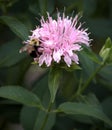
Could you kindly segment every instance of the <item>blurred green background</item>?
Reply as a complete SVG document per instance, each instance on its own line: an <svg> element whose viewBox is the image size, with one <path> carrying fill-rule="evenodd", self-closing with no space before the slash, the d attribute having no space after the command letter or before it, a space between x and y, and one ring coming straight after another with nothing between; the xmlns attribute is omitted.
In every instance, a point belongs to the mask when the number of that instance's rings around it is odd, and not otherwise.
<svg viewBox="0 0 112 130"><path fill-rule="evenodd" d="M0 86L11 85L21 85L27 88L28 89L32 89L32 87L46 72L45 70L41 69L36 66L32 66L31 63L32 59L24 53L19 55L19 51L22 46L22 42L27 39L28 39L28 35L31 34L31 30L35 29L36 26L40 24L39 21L42 15L46 17L46 11L48 11L51 15L55 17L57 12L57 10L62 13L65 9L66 15L72 16L72 13L75 17L75 14L79 13L83 14L82 15L81 21L84 22L83 27L88 28L88 32L90 32L90 38L93 39L91 46L94 52L98 53L103 44L107 37L108 37L112 38L112 0L0 0ZM20 113L22 106L22 105L0 98L0 130L22 130L20 123ZM68 120L67 119L63 122L67 122ZM71 125L72 127L72 123L71 121ZM69 126L66 127L70 128Z"/></svg>

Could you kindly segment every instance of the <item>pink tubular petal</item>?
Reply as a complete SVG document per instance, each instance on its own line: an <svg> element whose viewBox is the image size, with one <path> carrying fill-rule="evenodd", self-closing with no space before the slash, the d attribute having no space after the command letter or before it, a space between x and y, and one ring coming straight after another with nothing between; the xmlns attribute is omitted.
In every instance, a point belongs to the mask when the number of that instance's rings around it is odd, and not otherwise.
<svg viewBox="0 0 112 130"><path fill-rule="evenodd" d="M64 58L64 60L68 67L70 67L71 63L71 58L67 55L65 55Z"/></svg>
<svg viewBox="0 0 112 130"><path fill-rule="evenodd" d="M45 57L46 56L42 55L39 57L39 66L41 66L44 62L45 61Z"/></svg>
<svg viewBox="0 0 112 130"><path fill-rule="evenodd" d="M71 58L76 64L79 64L79 59L77 55L78 54L74 54Z"/></svg>
<svg viewBox="0 0 112 130"><path fill-rule="evenodd" d="M57 51L54 51L53 54L53 58L55 62L59 63L59 62L61 59L61 52Z"/></svg>
<svg viewBox="0 0 112 130"><path fill-rule="evenodd" d="M57 18L55 21L47 12L47 19L46 21L43 16L41 19L41 26L36 28L33 32L32 30L32 36L28 37L31 39L26 41L26 45L30 43L32 39L39 39L39 47L41 47L40 55L39 53L38 55L39 51L37 48L37 55L36 59L38 59L39 65L40 66L44 65L45 63L48 68L53 62L59 63L59 62L64 59L64 61L67 65L69 68L74 61L77 65L79 63L78 54L77 56L76 52L81 50L82 43L88 46L89 46L91 40L89 38L89 34L87 33L87 29L83 29L81 23L78 24L78 15L74 16L76 17L74 18L67 16L66 18L64 12L61 18L61 16L60 13L57 13Z"/></svg>
<svg viewBox="0 0 112 130"><path fill-rule="evenodd" d="M52 58L50 55L46 55L46 56L45 62L47 66L48 68L51 64Z"/></svg>

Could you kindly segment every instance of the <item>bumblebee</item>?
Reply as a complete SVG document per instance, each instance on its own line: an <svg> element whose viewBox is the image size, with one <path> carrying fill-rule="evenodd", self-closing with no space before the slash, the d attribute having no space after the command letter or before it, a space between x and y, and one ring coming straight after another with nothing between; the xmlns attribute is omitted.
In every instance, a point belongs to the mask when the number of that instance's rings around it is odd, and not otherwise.
<svg viewBox="0 0 112 130"><path fill-rule="evenodd" d="M38 57L42 54L41 49L42 51L42 47L40 47L40 41L36 39L32 39L29 43L29 44L26 45L20 49L20 53L25 52L23 51L27 51L30 56L34 58Z"/></svg>

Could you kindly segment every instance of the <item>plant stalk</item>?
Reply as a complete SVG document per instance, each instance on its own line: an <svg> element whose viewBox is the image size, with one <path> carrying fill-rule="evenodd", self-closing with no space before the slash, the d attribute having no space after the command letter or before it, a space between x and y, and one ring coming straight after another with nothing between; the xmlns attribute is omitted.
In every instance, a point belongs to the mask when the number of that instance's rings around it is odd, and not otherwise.
<svg viewBox="0 0 112 130"><path fill-rule="evenodd" d="M97 68L96 69L94 72L94 73L91 74L91 75L86 82L82 87L80 91L80 93L84 93L83 92L89 85L96 75L103 67L105 65L103 64L101 65Z"/></svg>
<svg viewBox="0 0 112 130"><path fill-rule="evenodd" d="M44 119L43 124L40 129L40 130L44 130L45 127L49 116L49 114L51 110L53 104L54 103L50 102L48 107L46 115Z"/></svg>
<svg viewBox="0 0 112 130"><path fill-rule="evenodd" d="M95 73L92 73L88 79L82 87L80 86L77 91L76 93L75 91L75 95L74 93L72 97L71 96L71 100L72 100L77 97L84 92L84 91L89 85L99 71L104 67L105 63L103 63L97 68L96 69L94 72Z"/></svg>

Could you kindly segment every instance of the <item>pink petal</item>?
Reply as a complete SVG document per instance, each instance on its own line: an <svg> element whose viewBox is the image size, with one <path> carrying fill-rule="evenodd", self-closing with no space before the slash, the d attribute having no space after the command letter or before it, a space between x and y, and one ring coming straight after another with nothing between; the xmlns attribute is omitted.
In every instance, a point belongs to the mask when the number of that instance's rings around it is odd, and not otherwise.
<svg viewBox="0 0 112 130"><path fill-rule="evenodd" d="M77 55L78 54L72 54L74 55L70 58L77 64L79 64L79 59Z"/></svg>
<svg viewBox="0 0 112 130"><path fill-rule="evenodd" d="M71 58L67 55L64 56L64 61L65 61L68 67L70 67L71 63Z"/></svg>
<svg viewBox="0 0 112 130"><path fill-rule="evenodd" d="M48 68L51 64L52 59L51 55L46 55L46 56L45 62L47 66Z"/></svg>
<svg viewBox="0 0 112 130"><path fill-rule="evenodd" d="M53 53L53 57L54 61L56 61L58 64L61 59L61 53L58 51L54 51Z"/></svg>

